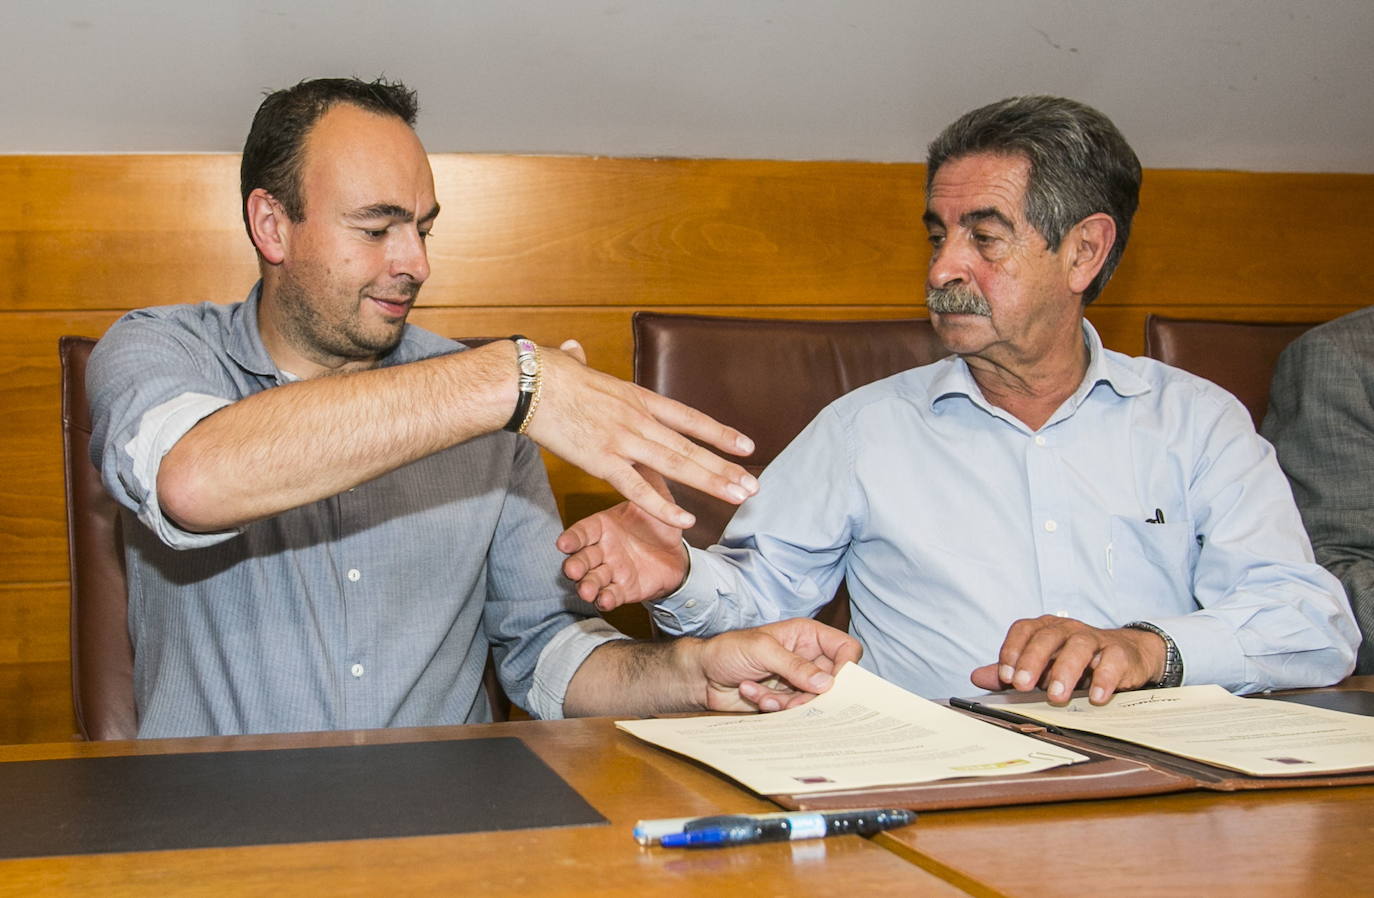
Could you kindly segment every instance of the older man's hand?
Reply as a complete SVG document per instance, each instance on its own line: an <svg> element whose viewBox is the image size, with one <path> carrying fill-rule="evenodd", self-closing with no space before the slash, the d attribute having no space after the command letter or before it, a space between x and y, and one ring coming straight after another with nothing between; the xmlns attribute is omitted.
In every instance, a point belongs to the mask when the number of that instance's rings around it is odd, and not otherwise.
<svg viewBox="0 0 1374 898"><path fill-rule="evenodd" d="M1157 681L1162 676L1166 650L1164 641L1155 633L1134 629L1100 629L1074 619L1044 614L1039 618L1018 620L1011 626L1000 650L998 662L978 668L972 672L971 681L980 688L991 690L1011 688L1023 692L1043 687L1051 704L1062 705L1068 703L1072 690L1087 685L1090 703L1103 705L1114 692L1138 688Z"/></svg>
<svg viewBox="0 0 1374 898"><path fill-rule="evenodd" d="M679 589L688 573L688 553L682 541L682 529L664 524L635 503L625 502L578 521L559 536L555 546L569 556L562 565L563 575L576 582L577 595L605 613L623 604L656 599ZM665 498L671 498L666 484L658 473L637 466L638 473Z"/></svg>

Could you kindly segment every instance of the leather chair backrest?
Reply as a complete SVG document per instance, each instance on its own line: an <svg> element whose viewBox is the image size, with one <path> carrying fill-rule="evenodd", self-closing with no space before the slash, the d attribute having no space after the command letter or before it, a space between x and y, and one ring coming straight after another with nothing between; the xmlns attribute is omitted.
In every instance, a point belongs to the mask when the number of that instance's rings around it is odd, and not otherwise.
<svg viewBox="0 0 1374 898"><path fill-rule="evenodd" d="M755 441L756 453L739 462L757 476L829 402L863 385L947 355L927 319L844 321L734 318L683 314L637 312L633 317L635 382L696 408L744 432ZM736 507L678 484L671 484L674 498L698 520L685 535L690 544L701 548L716 543ZM848 622L847 605L843 587L836 601L816 617L842 629Z"/></svg>
<svg viewBox="0 0 1374 898"><path fill-rule="evenodd" d="M1188 371L1218 384L1236 396L1246 406L1257 429L1266 413L1274 368L1282 349L1316 323L1251 322L1169 318L1151 314L1146 319L1145 354L1149 357Z"/></svg>
<svg viewBox="0 0 1374 898"><path fill-rule="evenodd" d="M71 598L71 657L73 702L78 729L84 738L98 740L135 738L138 729L133 686L133 653L127 626L127 596L120 520L116 504L104 489L89 453L91 426L85 382L86 363L95 339L65 335L58 340L62 374L62 424L65 464Z"/></svg>
<svg viewBox="0 0 1374 898"><path fill-rule="evenodd" d="M633 315L635 383L700 410L746 433L755 441L756 453L739 462L757 476L828 403L862 385L947 355L927 319L848 321L734 318L684 314L638 312ZM701 547L715 543L736 507L673 483L674 497L699 520L685 536L690 544Z"/></svg>
<svg viewBox="0 0 1374 898"><path fill-rule="evenodd" d="M71 598L71 653L73 704L79 733L88 740L135 739L138 727L133 685L133 652L127 625L127 587L120 519L117 505L105 490L89 453L91 426L85 378L87 360L96 339L65 335L58 340L62 374L62 425L65 462ZM501 688L489 656L484 679L494 720L508 720L512 704ZM463 341L475 346L488 339Z"/></svg>

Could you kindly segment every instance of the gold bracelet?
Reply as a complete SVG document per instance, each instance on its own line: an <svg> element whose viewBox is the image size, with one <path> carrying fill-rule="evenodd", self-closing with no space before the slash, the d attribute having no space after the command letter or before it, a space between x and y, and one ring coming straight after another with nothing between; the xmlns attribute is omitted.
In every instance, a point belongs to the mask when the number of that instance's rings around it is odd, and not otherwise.
<svg viewBox="0 0 1374 898"><path fill-rule="evenodd" d="M529 407L516 432L523 435L530 423L538 407L542 391L542 366L539 350L536 344L534 349L535 367L535 372L533 376L533 390Z"/></svg>

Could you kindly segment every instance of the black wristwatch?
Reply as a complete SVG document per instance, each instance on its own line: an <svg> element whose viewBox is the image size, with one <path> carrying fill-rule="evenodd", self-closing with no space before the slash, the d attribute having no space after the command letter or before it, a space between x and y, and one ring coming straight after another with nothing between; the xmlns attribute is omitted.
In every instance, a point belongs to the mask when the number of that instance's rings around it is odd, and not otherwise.
<svg viewBox="0 0 1374 898"><path fill-rule="evenodd" d="M1168 634L1160 628L1148 622L1142 621L1135 621L1125 625L1124 628L1143 630L1154 633L1160 637L1164 642L1166 650L1162 674L1158 682L1152 685L1158 688L1172 688L1182 685L1184 672L1182 659L1176 644Z"/></svg>

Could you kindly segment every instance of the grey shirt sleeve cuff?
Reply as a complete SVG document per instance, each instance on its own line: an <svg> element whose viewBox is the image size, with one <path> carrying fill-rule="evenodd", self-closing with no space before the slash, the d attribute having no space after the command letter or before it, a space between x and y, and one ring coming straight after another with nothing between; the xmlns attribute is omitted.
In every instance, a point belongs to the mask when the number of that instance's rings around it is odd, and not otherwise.
<svg viewBox="0 0 1374 898"><path fill-rule="evenodd" d="M562 719L564 702L569 684L579 668L593 650L611 641L630 638L599 617L582 619L560 630L544 647L536 664L527 698L529 714L540 719Z"/></svg>
<svg viewBox="0 0 1374 898"><path fill-rule="evenodd" d="M168 519L161 510L157 492L158 471L163 458L180 439L200 421L232 403L224 398L189 392L180 395L149 410L140 418L138 431L122 448L130 460L132 476L145 497L138 504L138 517L165 544L175 549L199 548L220 543L238 534L238 529L211 533L196 533L184 530Z"/></svg>

